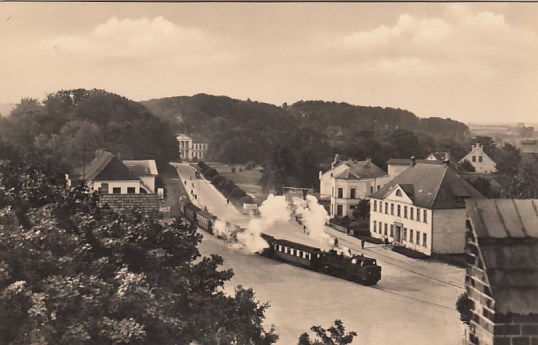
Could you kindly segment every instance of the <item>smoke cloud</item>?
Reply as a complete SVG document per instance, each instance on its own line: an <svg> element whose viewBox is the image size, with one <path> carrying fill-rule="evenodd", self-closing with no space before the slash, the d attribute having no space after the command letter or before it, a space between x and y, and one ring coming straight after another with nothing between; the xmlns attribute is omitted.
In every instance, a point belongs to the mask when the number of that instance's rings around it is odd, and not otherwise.
<svg viewBox="0 0 538 345"><path fill-rule="evenodd" d="M332 238L324 231L326 223L329 221L330 217L324 207L318 203L317 198L308 194L305 199L295 197L293 200L294 213L300 220L305 227L305 230L309 237L322 244L333 244Z"/></svg>
<svg viewBox="0 0 538 345"><path fill-rule="evenodd" d="M237 240L245 246L244 249L251 253L256 253L268 247L268 243L260 235L278 222L288 222L291 218L291 208L284 196L275 196L271 193L266 200L262 204L259 208L260 218L250 220L247 228L245 231L237 233Z"/></svg>

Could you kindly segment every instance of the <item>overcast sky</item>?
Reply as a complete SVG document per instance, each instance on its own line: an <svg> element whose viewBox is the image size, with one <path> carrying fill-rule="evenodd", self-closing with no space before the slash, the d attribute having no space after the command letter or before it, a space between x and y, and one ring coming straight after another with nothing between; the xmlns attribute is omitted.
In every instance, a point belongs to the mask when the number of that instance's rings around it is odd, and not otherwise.
<svg viewBox="0 0 538 345"><path fill-rule="evenodd" d="M538 122L538 3L488 3L433 4L415 3L266 3L258 4L236 3L0 3L0 103L16 103L23 97L44 98L47 94L61 89L82 88L99 88L137 100L204 93L254 100L279 105L304 100L322 100L364 105L404 108L422 117L448 117L462 121L520 122Z"/></svg>

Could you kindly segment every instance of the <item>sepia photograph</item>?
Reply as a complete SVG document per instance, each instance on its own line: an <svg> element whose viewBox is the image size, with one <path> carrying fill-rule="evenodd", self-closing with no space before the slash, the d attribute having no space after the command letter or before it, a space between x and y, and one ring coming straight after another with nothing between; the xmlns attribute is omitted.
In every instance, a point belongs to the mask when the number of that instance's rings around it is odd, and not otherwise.
<svg viewBox="0 0 538 345"><path fill-rule="evenodd" d="M538 3L529 2L6 2L0 3L0 309L0 345L538 345Z"/></svg>

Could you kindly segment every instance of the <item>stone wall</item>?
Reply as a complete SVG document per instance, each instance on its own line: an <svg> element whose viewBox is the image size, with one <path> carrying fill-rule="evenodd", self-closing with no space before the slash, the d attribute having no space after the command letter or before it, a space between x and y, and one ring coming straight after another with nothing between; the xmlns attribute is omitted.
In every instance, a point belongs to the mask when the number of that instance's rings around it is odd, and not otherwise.
<svg viewBox="0 0 538 345"><path fill-rule="evenodd" d="M115 211L119 213L129 212L134 209L139 209L143 213L157 216L159 212L159 196L156 194L104 194L100 196L99 203L100 207L106 204Z"/></svg>

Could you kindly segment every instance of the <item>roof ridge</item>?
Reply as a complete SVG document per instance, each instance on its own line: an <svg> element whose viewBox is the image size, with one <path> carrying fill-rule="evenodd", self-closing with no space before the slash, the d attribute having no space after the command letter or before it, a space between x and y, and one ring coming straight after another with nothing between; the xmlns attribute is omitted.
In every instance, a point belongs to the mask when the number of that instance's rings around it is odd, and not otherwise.
<svg viewBox="0 0 538 345"><path fill-rule="evenodd" d="M441 185L446 182L446 177L447 171L449 167L447 165L443 165L443 166L445 169L443 173L441 174L441 178L438 184L437 182L434 191L434 196L432 204L432 209L435 204L437 200L439 193L439 192L441 189ZM437 165L440 166L442 165Z"/></svg>

